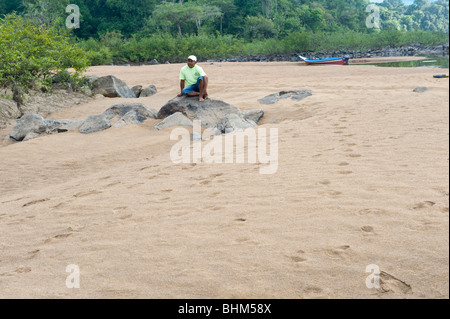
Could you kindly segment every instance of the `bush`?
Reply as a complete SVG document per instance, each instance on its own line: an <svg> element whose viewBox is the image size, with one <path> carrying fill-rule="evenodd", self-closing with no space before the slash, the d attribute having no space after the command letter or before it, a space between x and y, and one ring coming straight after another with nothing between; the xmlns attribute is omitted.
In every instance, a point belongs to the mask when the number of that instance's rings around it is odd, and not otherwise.
<svg viewBox="0 0 450 319"><path fill-rule="evenodd" d="M413 43L421 43L425 45L433 45L448 42L446 35L438 32L422 31L382 31L367 33L358 32L350 30L335 32L323 32L301 31L293 32L281 39L274 38L247 40L239 39L230 35L208 35L200 37L196 35L186 35L182 38L166 33L134 36L129 39L105 39L95 40L91 39L81 42L80 46L86 50L90 51L91 61L93 65L116 63L141 63L155 59L161 62L184 62L188 54L195 54L200 60L213 59L219 59L242 55L257 55L294 54L301 51L363 51L369 49L379 49L386 46L401 46Z"/></svg>
<svg viewBox="0 0 450 319"><path fill-rule="evenodd" d="M40 25L35 25L32 22L14 14L10 14L0 19L0 87L11 87L13 94L13 98L19 106L23 103L23 94L27 92L30 88L48 88L51 83L49 79L52 75L59 73L67 69L72 69L71 78L75 81L81 80L81 75L87 68L89 64L89 60L83 50L76 46L70 43L68 35L57 29Z"/></svg>

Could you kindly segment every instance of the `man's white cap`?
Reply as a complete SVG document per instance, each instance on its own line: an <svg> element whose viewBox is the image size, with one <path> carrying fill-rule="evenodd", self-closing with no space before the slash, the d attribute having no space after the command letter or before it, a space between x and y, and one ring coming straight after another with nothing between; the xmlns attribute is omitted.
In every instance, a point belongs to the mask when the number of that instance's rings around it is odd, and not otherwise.
<svg viewBox="0 0 450 319"><path fill-rule="evenodd" d="M197 57L193 55L192 55L188 57L188 60L193 60L191 61L197 62Z"/></svg>

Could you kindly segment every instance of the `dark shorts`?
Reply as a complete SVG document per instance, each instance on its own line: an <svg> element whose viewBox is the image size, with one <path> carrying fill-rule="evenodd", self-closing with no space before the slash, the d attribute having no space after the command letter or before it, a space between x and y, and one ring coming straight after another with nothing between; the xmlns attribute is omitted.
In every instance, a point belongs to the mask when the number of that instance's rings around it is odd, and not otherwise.
<svg viewBox="0 0 450 319"><path fill-rule="evenodd" d="M204 79L203 77L199 77L196 84L186 87L182 92L183 94L187 94L193 92L200 92L200 90L199 86L200 80L203 81L204 81Z"/></svg>

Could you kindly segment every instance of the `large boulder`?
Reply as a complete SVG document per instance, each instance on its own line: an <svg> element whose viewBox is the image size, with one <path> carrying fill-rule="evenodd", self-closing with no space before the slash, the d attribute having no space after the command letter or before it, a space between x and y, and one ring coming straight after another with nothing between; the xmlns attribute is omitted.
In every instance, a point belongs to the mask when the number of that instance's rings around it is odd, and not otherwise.
<svg viewBox="0 0 450 319"><path fill-rule="evenodd" d="M134 103L130 104L118 104L111 107L106 110L103 114L110 120L117 116L121 117L125 116L128 112L136 112L138 116L146 119L150 118L155 120L157 117L157 111L149 108L143 104L139 103Z"/></svg>
<svg viewBox="0 0 450 319"><path fill-rule="evenodd" d="M97 115L94 115L90 116L84 121L79 130L79 132L85 134L89 134L101 131L107 129L111 127L111 123L110 121L105 114L101 114Z"/></svg>
<svg viewBox="0 0 450 319"><path fill-rule="evenodd" d="M150 85L150 86L142 90L139 96L140 98L145 97L149 97L157 93L157 89L154 85Z"/></svg>
<svg viewBox="0 0 450 319"><path fill-rule="evenodd" d="M142 92L143 87L142 85L138 85L131 88L131 89L134 93L137 96L135 97L140 97L141 92Z"/></svg>
<svg viewBox="0 0 450 319"><path fill-rule="evenodd" d="M40 134L45 133L50 134L59 130L63 124L62 122L51 120L45 120L41 115L37 114L26 114L17 121L12 130L10 134L10 138L16 141L23 141L28 135L28 139L30 139L30 136L35 137Z"/></svg>
<svg viewBox="0 0 450 319"><path fill-rule="evenodd" d="M180 112L192 121L196 120L201 122L202 126L205 128L216 128L224 117L229 114L235 114L240 115L241 109L219 100L206 99L204 102L199 102L198 97L187 97L183 96L181 97L176 97L165 104L158 113L157 117L160 119L164 119L169 116L178 112Z"/></svg>
<svg viewBox="0 0 450 319"><path fill-rule="evenodd" d="M101 94L107 97L113 98L117 97L126 98L136 98L136 94L127 86L125 82L122 81L115 76L109 75L110 76L101 77L93 82L93 88L92 92L95 96L95 94Z"/></svg>

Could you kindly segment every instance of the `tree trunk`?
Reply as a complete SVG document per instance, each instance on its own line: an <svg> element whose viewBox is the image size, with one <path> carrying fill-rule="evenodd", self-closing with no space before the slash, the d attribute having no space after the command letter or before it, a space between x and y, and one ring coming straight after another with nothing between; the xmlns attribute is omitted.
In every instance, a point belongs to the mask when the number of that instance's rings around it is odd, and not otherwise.
<svg viewBox="0 0 450 319"><path fill-rule="evenodd" d="M197 31L197 35L200 37L201 20L196 20Z"/></svg>
<svg viewBox="0 0 450 319"><path fill-rule="evenodd" d="M22 105L24 104L23 98L23 94L21 89L15 84L14 83L12 87L13 95L13 101L15 101L17 105L18 110L20 113L19 118L23 116L24 114L22 109Z"/></svg>
<svg viewBox="0 0 450 319"><path fill-rule="evenodd" d="M181 39L182 37L183 39L183 36L180 23L177 23L178 33Z"/></svg>

